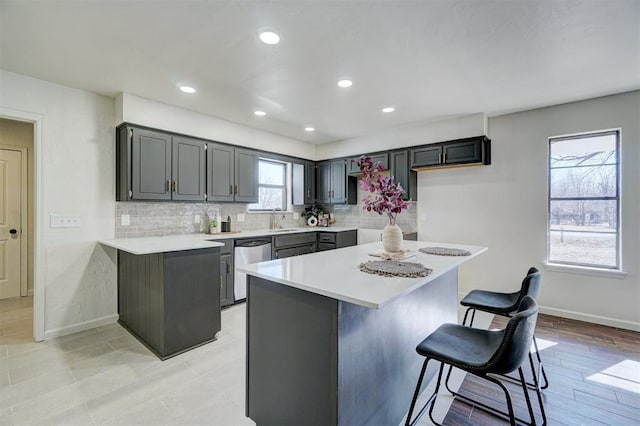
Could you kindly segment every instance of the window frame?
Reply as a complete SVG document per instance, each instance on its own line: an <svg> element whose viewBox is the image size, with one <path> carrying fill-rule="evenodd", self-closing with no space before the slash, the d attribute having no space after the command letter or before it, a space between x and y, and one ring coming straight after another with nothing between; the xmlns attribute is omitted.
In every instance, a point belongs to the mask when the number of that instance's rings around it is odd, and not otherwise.
<svg viewBox="0 0 640 426"><path fill-rule="evenodd" d="M547 245L546 261L545 264L552 266L565 267L573 269L581 269L595 271L600 270L604 272L622 272L621 223L621 128L604 130L585 132L567 135L549 137L547 145ZM551 259L551 205L552 201L616 201L616 219L615 266L559 260ZM553 143L562 141L584 139L594 137L608 136L609 135L615 135L615 155L616 181L615 196L583 197L551 197L551 173L552 169L551 164L552 159L551 154L551 148Z"/></svg>
<svg viewBox="0 0 640 426"><path fill-rule="evenodd" d="M289 188L287 178L287 171L288 167L286 162L279 161L260 157L259 159L259 163L268 163L276 165L281 166L283 171L283 178L282 182L285 182L281 185L269 184L264 184L260 183L260 176L258 173L258 197L260 193L260 188L279 189L283 189L283 202L281 207L275 209L277 211L286 211L288 204L288 196ZM274 209L257 208L250 208L249 206L252 204L259 204L257 203L251 203L247 208L247 212L273 212Z"/></svg>

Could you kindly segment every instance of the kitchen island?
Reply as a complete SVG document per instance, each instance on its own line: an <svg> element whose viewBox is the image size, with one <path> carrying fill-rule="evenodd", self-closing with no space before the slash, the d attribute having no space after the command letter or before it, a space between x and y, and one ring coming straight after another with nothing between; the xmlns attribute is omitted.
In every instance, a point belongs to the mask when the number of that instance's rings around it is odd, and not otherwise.
<svg viewBox="0 0 640 426"><path fill-rule="evenodd" d="M468 250L471 255L456 257L426 255L419 253L408 261L417 262L433 270L426 278L385 277L361 272L358 265L374 258L367 254L381 249L381 243L374 243L296 257L259 263L242 268L248 275L247 321L247 362L246 415L260 425L318 424L322 425L399 424L407 411L423 359L415 353L415 347L424 337L445 322L457 322L457 290L458 266L485 251L484 247L405 241L402 248L414 250L428 246L452 247ZM429 370L425 386L435 373Z"/></svg>

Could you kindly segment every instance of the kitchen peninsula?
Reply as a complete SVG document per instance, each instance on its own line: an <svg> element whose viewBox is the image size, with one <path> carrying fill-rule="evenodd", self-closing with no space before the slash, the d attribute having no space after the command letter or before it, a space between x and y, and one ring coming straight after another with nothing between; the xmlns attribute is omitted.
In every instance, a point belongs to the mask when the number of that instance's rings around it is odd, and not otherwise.
<svg viewBox="0 0 640 426"><path fill-rule="evenodd" d="M429 246L460 248L471 252L469 256L436 256L419 253L408 261L417 262L432 270L431 275L421 278L387 277L360 272L358 264L374 259L368 254L382 248L379 242L296 257L263 262L241 268L248 276L247 321L247 367L246 415L259 424L318 424L327 425L378 424L398 424L406 413L423 359L415 353L415 345L444 322L457 322L458 267L488 249L483 247L412 241L404 241L403 248L413 250ZM430 369L424 386L436 372Z"/></svg>
<svg viewBox="0 0 640 426"><path fill-rule="evenodd" d="M166 359L213 340L221 328L219 280L220 248L225 244L206 240L204 235L191 235L147 238L103 240L101 244L118 249L118 306L119 322L161 359Z"/></svg>

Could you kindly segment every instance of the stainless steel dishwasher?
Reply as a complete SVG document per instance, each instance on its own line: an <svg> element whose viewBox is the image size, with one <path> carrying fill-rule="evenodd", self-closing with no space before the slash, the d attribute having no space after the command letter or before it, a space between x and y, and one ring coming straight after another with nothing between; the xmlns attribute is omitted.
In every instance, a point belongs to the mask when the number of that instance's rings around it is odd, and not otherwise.
<svg viewBox="0 0 640 426"><path fill-rule="evenodd" d="M234 255L234 262L235 266L234 275L234 301L246 299L246 273L238 271L238 267L271 259L271 238L256 238L254 239L236 240Z"/></svg>

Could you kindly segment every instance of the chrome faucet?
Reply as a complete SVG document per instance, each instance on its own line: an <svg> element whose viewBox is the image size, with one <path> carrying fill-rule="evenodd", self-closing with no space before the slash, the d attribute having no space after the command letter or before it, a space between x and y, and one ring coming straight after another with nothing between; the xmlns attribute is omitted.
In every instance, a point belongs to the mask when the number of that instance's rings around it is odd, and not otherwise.
<svg viewBox="0 0 640 426"><path fill-rule="evenodd" d="M277 208L275 209L273 209L271 216L270 225L270 229L274 230L277 229L282 228L282 225L278 223L278 218L277 220L276 212L278 212L282 210ZM284 218L284 213L283 216Z"/></svg>

